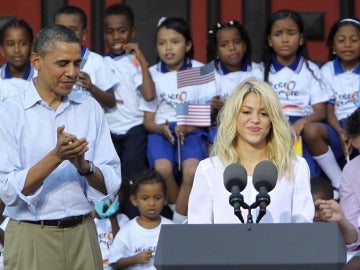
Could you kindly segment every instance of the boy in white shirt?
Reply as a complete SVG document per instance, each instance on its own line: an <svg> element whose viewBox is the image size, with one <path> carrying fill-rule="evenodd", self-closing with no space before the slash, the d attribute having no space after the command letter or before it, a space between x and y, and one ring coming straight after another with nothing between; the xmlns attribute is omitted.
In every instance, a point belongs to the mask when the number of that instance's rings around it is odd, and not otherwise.
<svg viewBox="0 0 360 270"><path fill-rule="evenodd" d="M78 79L77 87L85 91L85 93L90 94L105 108L111 108L115 106L115 99L113 89L114 84L115 86L115 80L111 69L105 64L102 56L96 53L91 51L82 45L81 51L82 61L80 67L80 73ZM65 6L57 11L54 18L54 23L57 24L63 25L74 31L80 40L83 41L86 39L87 29L87 18L85 12L80 8L73 6Z"/></svg>

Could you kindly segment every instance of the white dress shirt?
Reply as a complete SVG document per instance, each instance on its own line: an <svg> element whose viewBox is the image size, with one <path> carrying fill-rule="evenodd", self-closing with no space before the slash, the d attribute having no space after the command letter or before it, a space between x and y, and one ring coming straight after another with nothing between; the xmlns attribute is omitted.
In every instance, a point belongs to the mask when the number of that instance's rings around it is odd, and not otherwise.
<svg viewBox="0 0 360 270"><path fill-rule="evenodd" d="M188 210L188 223L198 224L217 223L223 224L228 223L241 223L238 217L234 215L234 208L229 203L229 196L232 194L224 187L223 174L225 167L221 162L218 157L212 157L201 161L197 168L191 193L190 194ZM291 180L284 177L278 180L276 185L273 190L269 192L271 202L267 207L265 217L264 215L259 223L279 223L312 222L314 215L314 205L310 188L310 175L308 166L305 160L298 156L294 162L294 176ZM257 193L252 183L252 177L248 176L247 186L241 193L244 197L244 202L250 205L255 202ZM252 211L253 221L255 222L258 215L258 208ZM245 223L248 212L247 210L242 209L242 213Z"/></svg>
<svg viewBox="0 0 360 270"><path fill-rule="evenodd" d="M0 111L0 197L6 205L4 215L17 220L37 220L56 219L71 216L83 215L91 212L93 208L92 201L102 200L106 196L89 185L85 177L79 175L76 168L68 161L64 161L46 178L41 186L32 194L25 196L22 191L29 169L46 156L49 152L55 148L57 141L57 127L65 124L65 132L73 134L78 138L87 138L89 150L85 154L85 159L93 161L94 165L100 169L104 177L105 184L109 195L115 194L119 189L121 181L120 162L112 143L109 129L100 105L91 97L84 95L80 97L64 97L62 104L55 111L42 100L32 83L28 88L17 96L8 99L1 103Z"/></svg>

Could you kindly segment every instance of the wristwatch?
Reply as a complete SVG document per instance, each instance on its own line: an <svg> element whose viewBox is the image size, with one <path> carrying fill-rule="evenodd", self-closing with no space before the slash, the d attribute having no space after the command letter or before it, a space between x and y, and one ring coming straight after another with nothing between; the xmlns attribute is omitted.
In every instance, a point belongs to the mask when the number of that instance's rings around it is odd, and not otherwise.
<svg viewBox="0 0 360 270"><path fill-rule="evenodd" d="M92 161L86 160L87 161L89 165L89 169L88 171L83 173L78 170L78 173L82 176L86 176L94 173L95 171L95 167Z"/></svg>

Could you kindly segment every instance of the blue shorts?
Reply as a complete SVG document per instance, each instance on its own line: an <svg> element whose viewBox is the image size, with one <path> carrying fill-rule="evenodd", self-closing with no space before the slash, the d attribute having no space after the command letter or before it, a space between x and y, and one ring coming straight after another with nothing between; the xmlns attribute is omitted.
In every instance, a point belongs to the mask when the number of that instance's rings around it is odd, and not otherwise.
<svg viewBox="0 0 360 270"><path fill-rule="evenodd" d="M324 124L326 127L329 135L330 141L330 146L332 150L337 161L345 160L345 158L341 143L340 138L338 134L330 125L326 124ZM353 148L352 153L351 153L349 158L351 159L358 155L359 155L359 153L358 149ZM339 123L342 128L344 128L346 118L344 119L339 120Z"/></svg>
<svg viewBox="0 0 360 270"><path fill-rule="evenodd" d="M208 143L213 144L216 138L218 129L218 128L217 124L216 126L212 126L214 127L209 128L208 133Z"/></svg>
<svg viewBox="0 0 360 270"><path fill-rule="evenodd" d="M148 142L147 153L149 162L152 169L154 165L154 162L158 159L166 159L170 161L173 165L178 164L178 143L176 139L173 146L168 139L164 136L160 134L154 133L148 135ZM183 161L192 158L202 160L208 157L208 153L206 141L207 133L205 129L198 129L190 133L185 136L185 140L183 145L180 145L180 162L183 163ZM175 138L176 136L174 130L177 122L172 122L169 126L172 133Z"/></svg>
<svg viewBox="0 0 360 270"><path fill-rule="evenodd" d="M329 137L330 143L329 147L330 146L334 154L334 155L337 160L344 158L344 154L342 148L340 139L337 132L328 124L324 122L321 123L326 127ZM308 163L310 170L311 175L317 177L321 175L322 171L320 167L317 163L313 158L304 141L303 142L303 156L306 160ZM300 117L290 117L289 123L293 124ZM345 119L343 119L339 121L340 126L344 128L344 125Z"/></svg>

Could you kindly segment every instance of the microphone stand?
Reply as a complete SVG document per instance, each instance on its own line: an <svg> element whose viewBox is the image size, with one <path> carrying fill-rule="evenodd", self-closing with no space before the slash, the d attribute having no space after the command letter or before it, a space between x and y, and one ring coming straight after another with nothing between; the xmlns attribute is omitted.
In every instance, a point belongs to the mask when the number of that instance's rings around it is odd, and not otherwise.
<svg viewBox="0 0 360 270"><path fill-rule="evenodd" d="M270 197L267 192L266 188L261 187L257 196L256 197L256 202L255 202L249 206L249 205L244 202L244 198L243 195L237 192L233 192L230 196L229 198L229 202L234 208L234 214L238 217L242 224L243 222L244 224L244 219L241 212L241 207L248 210L247 219L246 223L249 224L248 230L251 230L251 224L253 224L253 217L251 211L252 209L256 209L257 207L261 208L259 210L259 215L257 216L256 223L259 223L262 218L266 213L266 208L270 203Z"/></svg>
<svg viewBox="0 0 360 270"><path fill-rule="evenodd" d="M266 213L266 208L268 204L269 206L271 199L270 201L270 197L267 192L266 188L261 187L256 197L256 202L253 203L250 207L249 212L251 208L252 209L257 209L255 208L259 207L259 215L257 216L256 223L259 223L262 218Z"/></svg>
<svg viewBox="0 0 360 270"><path fill-rule="evenodd" d="M246 208L246 209L249 207L244 201L243 195L239 193L232 193L229 198L229 202L234 208L234 213L239 219L242 223L244 223L244 219L243 219L241 211L241 207Z"/></svg>
<svg viewBox="0 0 360 270"><path fill-rule="evenodd" d="M253 218L251 213L251 209L253 208L249 207L246 209L248 209L247 222L248 224L252 224L253 222Z"/></svg>
<svg viewBox="0 0 360 270"><path fill-rule="evenodd" d="M251 231L253 222L253 218L251 212L251 207L246 208L248 209L247 222L248 226L247 230L248 228L248 231Z"/></svg>
<svg viewBox="0 0 360 270"><path fill-rule="evenodd" d="M259 223L261 219L266 213L266 208L270 203L271 202L269 194L267 193L267 189L264 187L260 187L258 195L256 197L256 202L260 209L259 210L259 214L257 218L256 223Z"/></svg>

